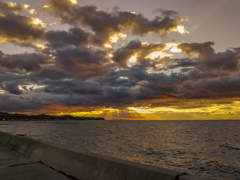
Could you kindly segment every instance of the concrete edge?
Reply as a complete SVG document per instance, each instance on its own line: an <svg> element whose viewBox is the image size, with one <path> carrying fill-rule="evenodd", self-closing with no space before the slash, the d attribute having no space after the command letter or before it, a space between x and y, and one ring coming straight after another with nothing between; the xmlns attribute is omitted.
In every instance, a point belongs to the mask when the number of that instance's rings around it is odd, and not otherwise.
<svg viewBox="0 0 240 180"><path fill-rule="evenodd" d="M187 175L183 173L162 168L155 167L138 163L136 163L116 158L108 157L106 156L88 152L78 151L64 146L27 138L23 137L16 136L11 134L0 131L0 143L6 145L10 148L19 152L27 155L36 160L41 162L46 165L66 174L82 180L149 180L211 180L208 178L200 177L191 175Z"/></svg>

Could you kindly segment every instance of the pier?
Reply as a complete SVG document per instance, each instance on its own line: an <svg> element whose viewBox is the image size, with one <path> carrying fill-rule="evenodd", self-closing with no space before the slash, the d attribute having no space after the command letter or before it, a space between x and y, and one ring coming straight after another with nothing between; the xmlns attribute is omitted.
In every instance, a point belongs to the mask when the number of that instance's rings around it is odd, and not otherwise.
<svg viewBox="0 0 240 180"><path fill-rule="evenodd" d="M67 179L84 180L211 180L208 178L191 175L183 172L174 171L162 168L145 165L128 161L87 152L77 151L73 149L63 146L18 136L3 132L0 131L0 180L26 180L30 179L41 180L63 180Z"/></svg>

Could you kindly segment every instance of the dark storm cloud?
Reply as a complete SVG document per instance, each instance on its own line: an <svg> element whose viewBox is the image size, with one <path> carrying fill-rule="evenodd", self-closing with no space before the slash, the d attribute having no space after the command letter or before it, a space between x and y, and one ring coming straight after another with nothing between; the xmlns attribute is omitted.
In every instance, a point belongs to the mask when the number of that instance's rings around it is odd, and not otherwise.
<svg viewBox="0 0 240 180"><path fill-rule="evenodd" d="M150 34L154 33L160 35L160 36L169 34L171 32L176 31L177 27L184 19L180 17L176 16L172 16L173 12L162 11L161 15L156 17L152 20L147 19L141 14L133 13L125 11L119 11L115 8L113 12L107 12L97 9L97 7L93 5L89 6L78 6L71 3L71 1L67 0L57 1L59 0L49 0L49 6L45 8L55 13L56 16L62 20L62 22L75 26L78 25L86 25L90 27L92 31L96 33L96 39L101 45L108 41L110 36L130 30L132 34L139 35ZM176 15L176 13L173 14Z"/></svg>
<svg viewBox="0 0 240 180"><path fill-rule="evenodd" d="M199 58L201 59L205 59L214 53L214 49L211 47L215 44L212 42L206 42L202 43L182 43L177 46L177 48L181 49L182 51L183 52L189 55L191 55L193 53L197 53L199 54Z"/></svg>
<svg viewBox="0 0 240 180"><path fill-rule="evenodd" d="M74 2L70 0L48 0L49 5L45 6L46 9L50 9L54 11L58 11L56 12L60 11L62 14L63 16L64 14L67 15L67 12L71 10L70 8L76 4L72 3Z"/></svg>
<svg viewBox="0 0 240 180"><path fill-rule="evenodd" d="M23 72L19 70L7 70L4 68L0 68L0 83L10 82L14 82L14 83L18 82L25 85L26 83L30 81L29 75L24 72Z"/></svg>
<svg viewBox="0 0 240 180"><path fill-rule="evenodd" d="M239 60L240 59L238 55L234 51L228 50L224 52L220 52L212 55L202 61L199 61L199 65L201 69L211 69L228 70L233 71L238 70Z"/></svg>
<svg viewBox="0 0 240 180"><path fill-rule="evenodd" d="M146 72L146 68L140 67L132 67L132 68L121 71L111 73L107 76L94 80L80 81L76 79L71 79L67 78L63 79L55 80L54 81L50 80L40 81L47 86L44 91L47 93L55 94L84 95L92 95L87 98L89 100L87 103L88 105L93 104L98 104L104 102L113 103L117 105L133 103L136 100L150 99L154 97L161 96L169 97L167 96L173 96L171 89L187 79L187 75L180 75L176 74L168 75L162 73L160 74L149 74ZM76 99L74 102L75 106L77 102ZM84 102L78 102L79 105ZM121 75L125 76L127 77L122 77ZM126 78L129 77L129 79Z"/></svg>
<svg viewBox="0 0 240 180"><path fill-rule="evenodd" d="M116 78L115 85L116 86L129 87L133 87L137 85L137 82L133 80L129 79L125 79L125 78L120 76L120 78L119 76L117 80Z"/></svg>
<svg viewBox="0 0 240 180"><path fill-rule="evenodd" d="M106 89L107 93L107 96L118 98L123 98L127 99L128 98L134 100L158 98L160 97L163 98L198 98L199 95L194 92L200 92L204 91L206 97L208 94L207 88L204 90L199 89L194 85L195 89L191 93L188 87L195 83L199 81L203 81L210 82L211 85L211 80L217 79L226 81L226 80L230 75L229 73L219 72L203 72L199 70L193 69L185 73L172 73L168 75L164 73L147 73L147 68L140 66L135 66L129 69L122 72L117 73L126 75L130 80L135 82L128 86L123 86L122 84L118 84L116 80L111 82ZM228 97L229 92L231 92L231 88L229 91L226 87L220 96L224 97ZM216 90L220 90L222 89L216 86ZM232 83L233 87L236 82L236 81ZM239 79L235 75L235 80ZM127 78L125 82L129 81Z"/></svg>
<svg viewBox="0 0 240 180"><path fill-rule="evenodd" d="M156 51L161 51L167 46L164 44L160 43L142 44L142 42L138 40L131 40L127 45L116 50L113 55L113 60L121 65L126 66L127 61L131 58L131 56L138 54L137 55L140 60L141 59L145 59L146 56Z"/></svg>
<svg viewBox="0 0 240 180"><path fill-rule="evenodd" d="M114 99L121 99L132 98L132 94L130 88L126 87L123 87L119 86L121 87L106 87L105 90L107 93L109 98L110 97Z"/></svg>
<svg viewBox="0 0 240 180"><path fill-rule="evenodd" d="M5 84L1 84L0 88L3 90L4 90L12 94L19 95L23 93L19 88L17 83L3 83Z"/></svg>
<svg viewBox="0 0 240 180"><path fill-rule="evenodd" d="M230 75L231 74L227 72L209 71L201 71L196 69L192 69L188 71L187 75L189 80L196 81L200 79L208 79L226 77Z"/></svg>
<svg viewBox="0 0 240 180"><path fill-rule="evenodd" d="M57 51L56 58L59 63L65 66L68 68L75 66L78 66L86 64L90 65L93 64L98 64L98 65L109 62L108 61L108 58L106 58L107 55L105 51L97 50L96 51L90 48L80 47L82 48L70 48L62 50Z"/></svg>
<svg viewBox="0 0 240 180"><path fill-rule="evenodd" d="M80 47L76 48L67 48L62 50L58 50L54 55L56 56L55 60L58 68L60 68L61 72L62 72L68 76L72 76L77 77L82 79L86 79L95 77L101 77L107 75L109 71L115 67L115 65L114 64L110 62L109 58L107 56L107 52L105 51L100 50L96 50L92 48L83 47Z"/></svg>
<svg viewBox="0 0 240 180"><path fill-rule="evenodd" d="M179 14L178 12L171 10L165 10L161 8L158 8L153 11L155 13L160 13L166 16L175 16Z"/></svg>
<svg viewBox="0 0 240 180"><path fill-rule="evenodd" d="M81 81L74 79L63 79L61 80L49 81L49 80L42 82L46 85L49 85L45 88L45 92L56 94L81 94L83 95L88 94L95 95L99 95L103 93L102 87L100 83L96 81L89 81L91 80L85 81Z"/></svg>
<svg viewBox="0 0 240 180"><path fill-rule="evenodd" d="M24 70L28 72L30 72L40 70L42 64L46 64L47 62L50 58L42 54L33 53L27 54L16 54L10 55L8 54L4 55L0 50L0 66L4 67L8 69L17 69Z"/></svg>
<svg viewBox="0 0 240 180"><path fill-rule="evenodd" d="M1 111L8 112L23 112L37 110L41 107L42 107L47 104L42 104L41 102L37 101L37 102L33 100L29 99L21 98L21 96L20 96L17 98L13 96L7 95L0 95L0 107Z"/></svg>
<svg viewBox="0 0 240 180"><path fill-rule="evenodd" d="M182 43L177 46L177 47L190 56L193 53L197 53L199 57L191 59L187 59L177 60L177 64L174 66L178 67L182 67L193 66L202 70L227 70L234 71L238 70L239 61L240 57L237 48L223 52L215 53L214 49L211 46L215 43L211 42L207 42L203 43Z"/></svg>
<svg viewBox="0 0 240 180"><path fill-rule="evenodd" d="M28 9L23 5L11 6L7 3L0 3L0 42L11 42L20 46L33 48L35 53L11 54L5 54L0 51L0 89L10 96L0 95L0 109L7 111L19 111L33 107L47 106L52 103L73 106L102 106L123 107L137 103L142 104L153 101L163 105L168 104L162 101L170 98L172 104L187 99L230 97L240 97L240 82L239 67L240 52L239 48L233 48L223 52L215 52L213 48L214 42L194 43L181 43L176 47L189 56L184 58L165 57L147 58L151 53L160 52L172 53L168 44L158 43L144 43L137 39L131 41L122 46L116 46L108 49L104 47L105 43L112 45L109 38L120 33L131 33L135 35L156 34L162 36L174 31L183 19L179 17L177 11L158 9L154 11L161 14L151 21L141 14L121 11L116 6L111 13L100 10L95 6L79 6L69 0L48 0L49 6L44 8L49 10L62 22L71 26L69 30L52 30L48 31L40 24L34 25L34 19L20 14ZM135 55L138 63L128 66L129 59ZM28 87L40 85L43 87L35 90ZM4 103L16 103L12 105L4 107ZM37 46L38 41L45 46ZM39 99L33 98L38 93Z"/></svg>
<svg viewBox="0 0 240 180"><path fill-rule="evenodd" d="M92 106L95 106L94 110L95 108L96 110L96 106L103 105L103 107L106 102L103 102L102 99L96 99L98 98L93 99L92 96L88 95L71 95L69 96L56 99L55 100L54 102L57 104L63 104L69 106L83 106L88 108Z"/></svg>
<svg viewBox="0 0 240 180"><path fill-rule="evenodd" d="M163 73L151 74L147 73L147 68L142 66L135 66L125 70L121 70L117 72L111 74L107 77L103 78L100 80L103 85L104 90L106 93L106 97L110 102L110 100L115 102L116 99L128 99L132 101L137 100L145 99L149 99L160 96L166 96L164 97L172 96L171 89L176 86L180 85L180 84L188 79L187 75L183 74L175 74L167 75ZM119 101L120 104L125 102Z"/></svg>
<svg viewBox="0 0 240 180"><path fill-rule="evenodd" d="M41 39L44 31L44 26L43 28L41 24L34 24L35 19L31 17L22 15L19 14L24 10L24 5L15 4L17 5L10 6L9 3L4 3L0 2L0 42L17 42L15 43L24 42L35 42L40 39Z"/></svg>
<svg viewBox="0 0 240 180"><path fill-rule="evenodd" d="M40 39L42 38L43 32L43 28L32 24L32 19L29 18L29 17L14 15L10 15L6 17L1 17L0 15L0 37L6 42L17 42L21 41L26 42L26 41L35 42Z"/></svg>
<svg viewBox="0 0 240 180"><path fill-rule="evenodd" d="M31 79L36 82L41 81L47 79L55 80L65 78L68 76L59 69L56 69L56 67L53 69L40 69L42 70L35 73L31 74Z"/></svg>
<svg viewBox="0 0 240 180"><path fill-rule="evenodd" d="M48 42L48 46L52 48L53 49L61 48L67 46L79 46L88 44L90 40L90 34L84 31L80 28L70 28L69 31L53 31L53 30L46 32L44 36Z"/></svg>
<svg viewBox="0 0 240 180"><path fill-rule="evenodd" d="M182 68L191 67L195 67L198 63L198 61L193 59L186 58L184 59L176 59L170 64L168 68L172 68L172 69L180 67Z"/></svg>
<svg viewBox="0 0 240 180"><path fill-rule="evenodd" d="M191 83L187 82L185 83L180 87L178 87L178 91L180 88L182 92L186 98L212 98L231 97L239 97L240 95L239 91L240 87L239 85L240 81L240 77L239 74L232 74L232 75L225 77L221 77L213 79L200 79L196 81Z"/></svg>

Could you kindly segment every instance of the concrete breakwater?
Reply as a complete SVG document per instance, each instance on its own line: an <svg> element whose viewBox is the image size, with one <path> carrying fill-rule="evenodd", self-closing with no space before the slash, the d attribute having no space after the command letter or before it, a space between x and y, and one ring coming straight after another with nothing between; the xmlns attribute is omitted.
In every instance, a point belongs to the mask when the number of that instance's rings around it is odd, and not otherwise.
<svg viewBox="0 0 240 180"><path fill-rule="evenodd" d="M30 157L58 171L72 176L77 179L86 180L208 180L209 178L200 177L166 169L154 167L150 166L119 159L96 154L88 152L77 151L73 149L58 145L31 139L23 137L16 136L5 132L0 132L0 143L4 145L13 150L17 151Z"/></svg>

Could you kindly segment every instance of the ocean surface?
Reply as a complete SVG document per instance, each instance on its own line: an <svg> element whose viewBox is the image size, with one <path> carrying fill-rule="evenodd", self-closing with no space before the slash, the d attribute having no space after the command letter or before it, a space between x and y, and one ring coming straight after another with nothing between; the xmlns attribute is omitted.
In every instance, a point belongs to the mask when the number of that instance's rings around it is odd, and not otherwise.
<svg viewBox="0 0 240 180"><path fill-rule="evenodd" d="M79 150L90 151L96 153L119 158L150 165L185 172L192 174L210 177L217 179L240 179L240 121L224 121L48 121L14 122L0 121L0 131L3 131L15 134L25 134L27 137L44 141L65 145Z"/></svg>

